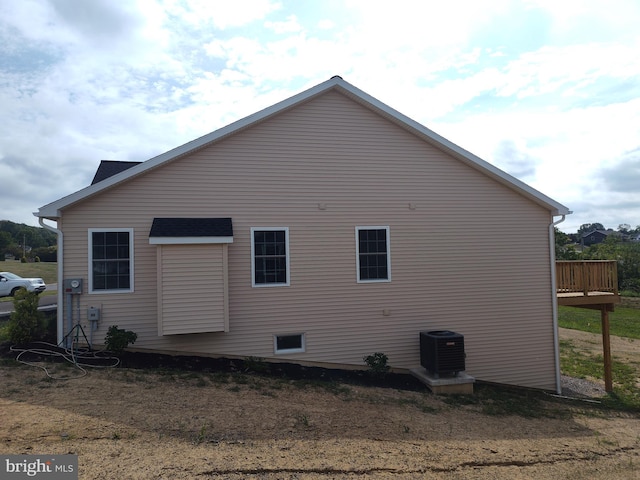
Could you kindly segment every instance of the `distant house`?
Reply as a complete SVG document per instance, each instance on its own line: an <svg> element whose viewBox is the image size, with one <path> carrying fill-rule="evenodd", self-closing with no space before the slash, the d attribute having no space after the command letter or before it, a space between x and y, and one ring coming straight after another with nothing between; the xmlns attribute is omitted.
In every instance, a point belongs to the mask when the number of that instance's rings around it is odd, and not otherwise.
<svg viewBox="0 0 640 480"><path fill-rule="evenodd" d="M581 242L583 246L589 246L601 243L605 241L610 235L615 234L615 232L611 230L595 230L583 234L581 238Z"/></svg>
<svg viewBox="0 0 640 480"><path fill-rule="evenodd" d="M99 344L112 324L137 332L136 350L240 358L251 356L277 361L345 368L364 368L363 355L385 352L391 366L404 371L420 364L419 331L448 330L464 334L467 372L480 380L558 391L560 383L554 280L554 222L569 209L398 112L336 76L293 97L140 164L129 165L79 191L39 208L38 217L58 222L60 281L81 280L77 318ZM64 288L59 293L59 338L70 330ZM97 324L87 319L90 307L102 309Z"/></svg>

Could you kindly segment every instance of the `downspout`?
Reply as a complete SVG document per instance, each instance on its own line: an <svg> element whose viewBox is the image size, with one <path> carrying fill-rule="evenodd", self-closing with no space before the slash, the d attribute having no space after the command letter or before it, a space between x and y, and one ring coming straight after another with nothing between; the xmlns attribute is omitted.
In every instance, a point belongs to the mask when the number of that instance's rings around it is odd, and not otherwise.
<svg viewBox="0 0 640 480"><path fill-rule="evenodd" d="M42 227L56 234L57 236L57 280L58 284L57 293L57 341L59 345L62 341L64 336L63 323L64 325L63 308L64 301L63 296L63 250L63 232L60 230L49 225L45 224L42 217L38 217L39 223Z"/></svg>
<svg viewBox="0 0 640 480"><path fill-rule="evenodd" d="M565 220L566 215L563 214L561 218L557 221L553 222L549 225L550 266L551 270L552 310L553 331L554 349L554 358L556 374L556 392L559 396L562 393L560 363L559 346L558 307L557 302L557 289L555 247L555 233L554 228Z"/></svg>

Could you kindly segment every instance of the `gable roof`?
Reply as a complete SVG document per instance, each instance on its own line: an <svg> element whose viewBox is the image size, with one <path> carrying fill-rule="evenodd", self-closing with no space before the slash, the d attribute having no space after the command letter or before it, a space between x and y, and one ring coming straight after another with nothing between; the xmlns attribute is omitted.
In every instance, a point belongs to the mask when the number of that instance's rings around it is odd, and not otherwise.
<svg viewBox="0 0 640 480"><path fill-rule="evenodd" d="M91 185L95 184L132 167L143 162L118 161L108 160L102 160L97 170L91 183Z"/></svg>
<svg viewBox="0 0 640 480"><path fill-rule="evenodd" d="M605 236L610 235L608 234L610 233L604 230L592 230L588 232L582 234L582 238L585 238L596 233Z"/></svg>
<svg viewBox="0 0 640 480"><path fill-rule="evenodd" d="M441 150L508 187L548 210L554 215L565 215L571 213L567 207L555 201L521 181L451 142L417 122L395 110L347 82L337 75L326 81L276 104L155 157L134 166L42 207L35 215L43 218L56 219L60 217L63 209L125 181L129 180L176 159L208 146L238 132L312 99L329 91L338 91L358 103L384 117Z"/></svg>

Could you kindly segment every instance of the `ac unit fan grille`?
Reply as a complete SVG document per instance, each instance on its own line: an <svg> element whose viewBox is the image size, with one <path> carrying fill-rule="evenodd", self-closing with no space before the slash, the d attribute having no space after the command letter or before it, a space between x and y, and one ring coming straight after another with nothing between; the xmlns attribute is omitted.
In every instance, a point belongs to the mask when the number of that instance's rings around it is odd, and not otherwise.
<svg viewBox="0 0 640 480"><path fill-rule="evenodd" d="M432 331L428 332L420 332L420 349L421 365L428 371L437 376L447 374L451 374L456 375L457 373L465 370L464 336L455 332L447 331Z"/></svg>

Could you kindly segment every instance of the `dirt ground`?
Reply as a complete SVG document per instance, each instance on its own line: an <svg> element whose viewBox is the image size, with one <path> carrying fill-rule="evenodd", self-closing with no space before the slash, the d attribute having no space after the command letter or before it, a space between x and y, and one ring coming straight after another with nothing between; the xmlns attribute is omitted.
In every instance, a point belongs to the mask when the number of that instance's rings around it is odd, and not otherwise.
<svg viewBox="0 0 640 480"><path fill-rule="evenodd" d="M260 375L124 369L90 369L85 377L67 380L50 380L41 369L4 362L0 367L0 451L4 454L78 454L81 479L340 479L344 478L391 479L445 478L450 479L640 479L640 416L603 410L592 403L543 397L532 417L491 413L497 397L439 397L426 392L266 377ZM613 338L613 353L626 352L634 362L640 360L640 342ZM585 333L563 330L561 336L599 351L599 337ZM53 376L78 376L82 372L72 368L52 367Z"/></svg>

